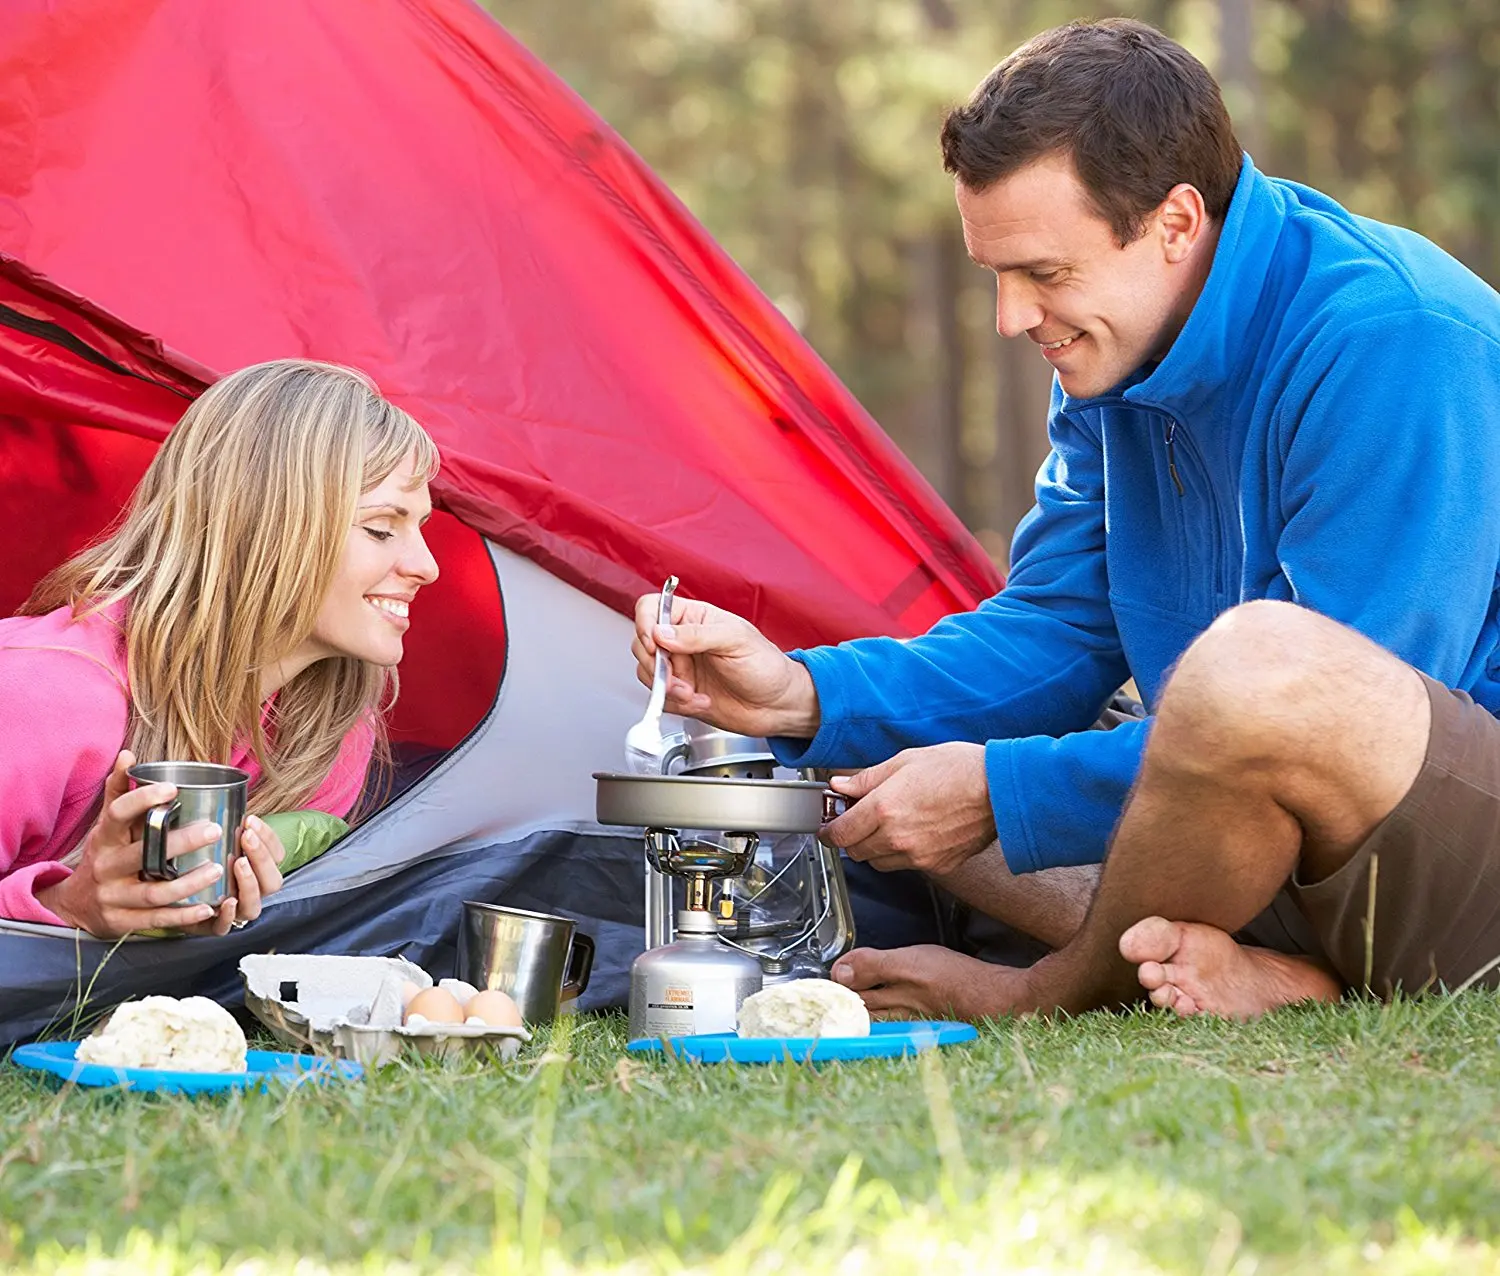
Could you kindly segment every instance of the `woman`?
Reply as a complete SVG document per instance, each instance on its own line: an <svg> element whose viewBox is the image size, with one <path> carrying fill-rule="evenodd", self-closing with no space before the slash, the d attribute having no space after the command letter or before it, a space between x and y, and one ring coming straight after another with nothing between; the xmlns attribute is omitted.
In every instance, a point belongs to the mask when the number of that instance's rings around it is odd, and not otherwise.
<svg viewBox="0 0 1500 1276"><path fill-rule="evenodd" d="M103 938L161 926L217 935L259 916L262 898L281 886L282 847L262 815L307 807L344 817L356 806L372 756L385 760L382 711L392 702L410 600L439 573L420 530L431 510L427 484L439 465L435 447L423 429L356 371L307 360L282 360L244 368L216 383L191 406L152 461L117 529L43 579L18 616L0 621L0 917L80 927ZM146 811L175 795L169 784L130 789L126 771L137 759L229 762L252 775L241 850L220 906L175 904L219 879L220 867L205 863L173 881L140 881L140 826ZM170 854L200 849L218 837L213 825L173 830Z"/></svg>

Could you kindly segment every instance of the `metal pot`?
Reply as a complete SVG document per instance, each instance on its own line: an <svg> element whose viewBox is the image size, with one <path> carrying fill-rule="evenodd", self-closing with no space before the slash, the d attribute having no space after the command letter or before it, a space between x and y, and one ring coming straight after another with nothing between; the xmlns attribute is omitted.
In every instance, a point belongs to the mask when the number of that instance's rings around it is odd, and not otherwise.
<svg viewBox="0 0 1500 1276"><path fill-rule="evenodd" d="M840 813L836 805L844 800L825 785L813 782L685 776L649 776L601 772L593 774L596 781L596 818L600 824L669 829L701 829L760 833L813 833Z"/></svg>

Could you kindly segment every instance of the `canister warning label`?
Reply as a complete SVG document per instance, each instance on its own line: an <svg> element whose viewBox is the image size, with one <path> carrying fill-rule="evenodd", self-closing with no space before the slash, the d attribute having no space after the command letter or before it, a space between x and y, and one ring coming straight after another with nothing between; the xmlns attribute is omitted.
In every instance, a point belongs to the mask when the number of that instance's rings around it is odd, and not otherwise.
<svg viewBox="0 0 1500 1276"><path fill-rule="evenodd" d="M691 1035L694 1031L694 1007L693 992L690 987L669 985L658 993L659 1000L647 1001L645 1020L646 1033L650 1036L660 1036Z"/></svg>

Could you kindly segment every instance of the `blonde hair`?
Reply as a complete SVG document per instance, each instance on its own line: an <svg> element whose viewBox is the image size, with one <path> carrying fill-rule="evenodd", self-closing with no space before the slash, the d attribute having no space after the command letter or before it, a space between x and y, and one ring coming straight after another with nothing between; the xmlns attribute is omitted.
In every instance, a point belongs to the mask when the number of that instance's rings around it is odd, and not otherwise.
<svg viewBox="0 0 1500 1276"><path fill-rule="evenodd" d="M122 520L104 538L63 564L40 583L22 611L38 615L67 603L79 617L128 599L125 633L131 711L126 744L139 758L227 762L236 746L248 744L263 772L248 801L251 812L264 813L303 807L328 777L345 736L364 719L374 726L378 758L386 758L383 715L397 694L396 672L349 656L320 659L282 686L263 722L262 673L310 637L356 515L358 499L412 456L416 482L427 482L438 470L438 454L431 439L412 417L383 398L366 375L349 368L299 358L251 365L220 380L195 401L170 433L136 489Z"/></svg>

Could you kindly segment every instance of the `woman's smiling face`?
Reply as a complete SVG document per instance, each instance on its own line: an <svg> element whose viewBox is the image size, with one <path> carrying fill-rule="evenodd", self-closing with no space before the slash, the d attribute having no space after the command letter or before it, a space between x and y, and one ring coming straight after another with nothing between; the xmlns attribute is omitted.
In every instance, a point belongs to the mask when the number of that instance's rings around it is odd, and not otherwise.
<svg viewBox="0 0 1500 1276"><path fill-rule="evenodd" d="M385 667L396 666L403 656L403 636L409 625L409 608L419 589L437 579L439 568L425 542L421 529L432 512L427 483L416 481L413 456L409 456L377 486L362 494L333 580L322 602L312 634L303 649L313 660L336 656L351 657Z"/></svg>

